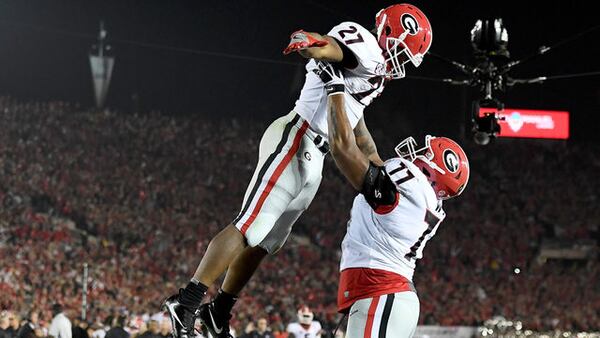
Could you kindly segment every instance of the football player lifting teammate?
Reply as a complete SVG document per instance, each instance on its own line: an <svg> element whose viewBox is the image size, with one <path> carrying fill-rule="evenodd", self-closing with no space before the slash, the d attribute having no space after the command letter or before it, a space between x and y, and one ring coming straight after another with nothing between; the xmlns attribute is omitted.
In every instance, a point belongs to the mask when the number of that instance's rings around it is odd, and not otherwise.
<svg viewBox="0 0 600 338"><path fill-rule="evenodd" d="M338 291L338 311L349 314L346 338L412 337L417 325L419 314L419 301L412 280L417 260L422 257L425 245L434 235L445 216L441 201L460 195L466 187L471 172L466 154L458 144L449 138L426 136L424 146L419 147L412 137L407 138L396 147L397 156L379 164L373 162L358 149L345 108L345 82L341 71L331 64L320 61L318 73L326 86L330 103L328 117L329 137L332 155L338 167L350 183L359 193L354 200L346 234L342 243L341 273Z"/></svg>

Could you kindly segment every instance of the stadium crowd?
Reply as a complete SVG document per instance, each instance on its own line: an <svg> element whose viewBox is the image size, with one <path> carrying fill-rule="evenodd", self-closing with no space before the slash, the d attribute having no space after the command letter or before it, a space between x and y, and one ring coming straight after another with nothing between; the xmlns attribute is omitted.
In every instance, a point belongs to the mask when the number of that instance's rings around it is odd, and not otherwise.
<svg viewBox="0 0 600 338"><path fill-rule="evenodd" d="M0 298L0 338L14 338L23 319L39 316L37 336L44 336L52 316L52 305L60 302L71 319L80 316L83 262L89 264L87 324L89 336L126 314L128 330L135 335L147 331L155 335L168 334L168 323L159 314L160 301L188 281L211 237L235 217L256 161L259 137L266 125L260 121L195 117L176 117L160 113L128 114L105 110L89 110L64 102L21 102L9 97L0 97ZM446 204L447 218L426 248L414 278L421 302L420 324L477 325L496 315L520 320L530 329L598 330L600 301L599 267L596 260L536 262L541 239L549 237L567 239L598 238L599 200L600 149L595 145L514 140L498 142L485 148L465 146L471 161L472 177L463 196ZM328 158L321 188L312 205L296 225L292 237L278 254L268 258L242 294L234 310L233 326L239 334L260 318L267 318L271 330L280 338L300 304L309 304L327 331L335 328L339 250L354 193ZM379 143L381 152L389 155L397 134Z"/></svg>

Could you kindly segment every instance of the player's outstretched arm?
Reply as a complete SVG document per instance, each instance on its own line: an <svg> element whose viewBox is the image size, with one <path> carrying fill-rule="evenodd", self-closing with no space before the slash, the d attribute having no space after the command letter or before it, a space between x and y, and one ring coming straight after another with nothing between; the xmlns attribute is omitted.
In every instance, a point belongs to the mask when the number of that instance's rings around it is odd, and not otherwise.
<svg viewBox="0 0 600 338"><path fill-rule="evenodd" d="M323 36L318 33L312 32L308 32L301 30L299 30L291 34L290 38L290 42L283 52L286 55L296 51L302 56L306 58L312 58L319 60L330 62L341 62L344 55L342 49L334 38L327 36Z"/></svg>
<svg viewBox="0 0 600 338"><path fill-rule="evenodd" d="M378 153L376 145L365 123L363 116L359 121L354 129L354 133L356 140L357 145L359 148L371 162L378 166L383 166L383 162Z"/></svg>

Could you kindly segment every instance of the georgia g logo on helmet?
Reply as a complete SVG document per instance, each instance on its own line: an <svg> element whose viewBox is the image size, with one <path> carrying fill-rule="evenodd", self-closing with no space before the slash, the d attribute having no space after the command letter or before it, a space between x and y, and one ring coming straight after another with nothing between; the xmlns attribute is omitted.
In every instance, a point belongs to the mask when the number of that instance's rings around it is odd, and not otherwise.
<svg viewBox="0 0 600 338"><path fill-rule="evenodd" d="M454 173L458 171L460 163L459 159L456 153L450 149L446 149L443 154L443 161L445 166L448 170L449 172Z"/></svg>
<svg viewBox="0 0 600 338"><path fill-rule="evenodd" d="M417 21L411 14L406 13L401 16L401 23L403 28L411 35L416 35L418 31L419 27L419 25Z"/></svg>

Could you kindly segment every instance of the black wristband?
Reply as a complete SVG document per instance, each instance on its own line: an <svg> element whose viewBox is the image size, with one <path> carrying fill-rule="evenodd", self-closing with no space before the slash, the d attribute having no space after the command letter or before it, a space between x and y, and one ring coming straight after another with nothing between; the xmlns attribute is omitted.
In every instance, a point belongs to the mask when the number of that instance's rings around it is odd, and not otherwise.
<svg viewBox="0 0 600 338"><path fill-rule="evenodd" d="M327 93L328 95L332 95L342 93L346 92L345 91L345 85L343 84L334 84L325 86Z"/></svg>

